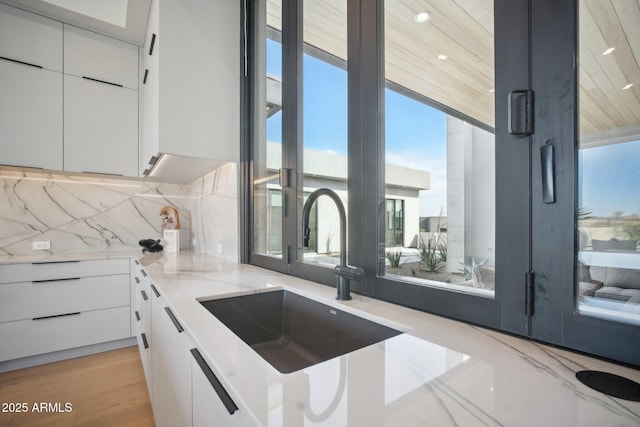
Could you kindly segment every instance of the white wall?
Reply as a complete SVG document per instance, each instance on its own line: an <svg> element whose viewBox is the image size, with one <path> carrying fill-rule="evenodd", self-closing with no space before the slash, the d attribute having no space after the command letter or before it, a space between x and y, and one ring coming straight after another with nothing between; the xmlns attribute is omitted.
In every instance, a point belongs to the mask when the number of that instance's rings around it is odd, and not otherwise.
<svg viewBox="0 0 640 427"><path fill-rule="evenodd" d="M488 264L493 265L495 257L495 153L494 135L453 117L447 115L447 271L458 271L467 257L473 257L487 259Z"/></svg>

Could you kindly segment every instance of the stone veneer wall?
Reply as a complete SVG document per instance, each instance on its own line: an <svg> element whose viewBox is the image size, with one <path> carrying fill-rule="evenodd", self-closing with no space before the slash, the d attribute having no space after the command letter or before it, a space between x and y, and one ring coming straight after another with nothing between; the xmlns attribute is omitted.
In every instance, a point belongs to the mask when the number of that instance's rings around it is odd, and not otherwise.
<svg viewBox="0 0 640 427"><path fill-rule="evenodd" d="M4 170L0 170L0 255L20 256L33 254L32 241L51 240L51 253L71 253L140 250L139 240L145 238L161 239L161 221L159 214L161 208L168 205L178 209L182 228L181 237L181 248L220 256L233 261L238 261L238 210L237 165L229 163L186 186L137 180L114 179L72 175Z"/></svg>

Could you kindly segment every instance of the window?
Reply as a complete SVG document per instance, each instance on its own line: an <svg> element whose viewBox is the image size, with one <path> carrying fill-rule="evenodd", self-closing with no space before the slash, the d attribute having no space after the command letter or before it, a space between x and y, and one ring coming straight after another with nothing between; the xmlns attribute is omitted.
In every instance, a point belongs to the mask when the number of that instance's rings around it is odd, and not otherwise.
<svg viewBox="0 0 640 427"><path fill-rule="evenodd" d="M476 20L464 20L465 12L455 5L447 11L452 15L435 18L426 26L416 22L405 3L394 0L385 0L385 26L374 29L385 34L378 47L368 46L348 25L347 12L360 14L359 5L342 1L308 0L302 6L295 2L280 6L268 2L264 70L267 80L257 77L266 89L265 139L254 150L254 171L266 162L266 169L254 174L253 263L273 267L259 255L282 256L282 271L331 285L336 281L331 267L339 261L342 245L347 245L347 263L364 268L367 279L353 286L357 291L375 296L401 284L493 297L495 194L493 119L493 66L492 11L482 9ZM301 211L308 194L320 188L332 189L344 203L348 219L348 242L341 242L337 210L330 199L321 197L315 202L310 245L302 246ZM479 35L473 46L456 50L468 56L447 60L437 53L443 46L433 46L424 40L451 42L451 37L442 36L447 32L461 40L468 25ZM380 61L376 67L356 60L357 75L352 75L347 56L349 43L357 44L366 60ZM377 90L357 93L367 73L380 84ZM279 94L279 102L269 102L270 90ZM385 63L375 58L380 48L384 48ZM474 83L473 104L465 90ZM268 188L268 195L263 202L259 188ZM487 270L480 280L479 269Z"/></svg>

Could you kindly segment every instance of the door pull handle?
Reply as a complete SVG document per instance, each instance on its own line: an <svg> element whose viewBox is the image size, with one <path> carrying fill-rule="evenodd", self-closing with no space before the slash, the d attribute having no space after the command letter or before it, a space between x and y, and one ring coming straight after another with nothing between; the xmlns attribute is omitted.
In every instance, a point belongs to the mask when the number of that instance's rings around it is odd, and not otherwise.
<svg viewBox="0 0 640 427"><path fill-rule="evenodd" d="M550 204L555 203L555 176L554 153L554 147L549 139L540 149L542 186L542 192L543 202L546 204Z"/></svg>

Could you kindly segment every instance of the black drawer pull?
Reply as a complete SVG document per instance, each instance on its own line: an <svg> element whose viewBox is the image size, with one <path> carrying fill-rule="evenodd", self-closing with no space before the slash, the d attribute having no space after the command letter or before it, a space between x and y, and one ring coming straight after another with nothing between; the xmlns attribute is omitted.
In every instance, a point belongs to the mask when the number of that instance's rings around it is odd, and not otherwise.
<svg viewBox="0 0 640 427"><path fill-rule="evenodd" d="M88 80L96 82L110 85L123 88L122 87L124 86L122 84L114 83L86 76L84 76L81 78Z"/></svg>
<svg viewBox="0 0 640 427"><path fill-rule="evenodd" d="M134 260L135 264L139 265L140 264L138 260Z"/></svg>
<svg viewBox="0 0 640 427"><path fill-rule="evenodd" d="M143 84L146 84L147 79L149 70L147 69L145 69L143 80Z"/></svg>
<svg viewBox="0 0 640 427"><path fill-rule="evenodd" d="M202 370L209 382L216 392L226 408L231 415L239 409L232 399L206 362L200 353L196 348L190 350L192 355Z"/></svg>
<svg viewBox="0 0 640 427"><path fill-rule="evenodd" d="M141 293L144 300L147 301L148 299L148 297L145 291L143 290L141 290Z"/></svg>
<svg viewBox="0 0 640 427"><path fill-rule="evenodd" d="M65 281L80 280L80 278L78 277L74 277L72 278L67 278L53 279L33 280L32 283L43 283L52 282Z"/></svg>
<svg viewBox="0 0 640 427"><path fill-rule="evenodd" d="M156 34L154 33L153 32L150 44L149 53L147 54L152 55L153 53L154 47L156 39Z"/></svg>
<svg viewBox="0 0 640 427"><path fill-rule="evenodd" d="M149 347L145 333L143 333L142 332L141 337L143 341L143 344L145 349L148 349Z"/></svg>
<svg viewBox="0 0 640 427"><path fill-rule="evenodd" d="M141 319L138 311L135 311L135 314L137 321L140 321Z"/></svg>
<svg viewBox="0 0 640 427"><path fill-rule="evenodd" d="M160 297L160 294L156 288L152 283L150 286L156 297Z"/></svg>
<svg viewBox="0 0 640 427"><path fill-rule="evenodd" d="M1 56L0 55L0 59L1 59L12 62L28 66L40 69L44 69L43 68L42 66L26 62L13 59Z"/></svg>
<svg viewBox="0 0 640 427"><path fill-rule="evenodd" d="M32 262L32 265L43 265L54 264L73 263L78 263L81 261L77 260L71 260L69 261L46 261L36 262Z"/></svg>
<svg viewBox="0 0 640 427"><path fill-rule="evenodd" d="M147 277L147 272L146 274L145 270L141 270L141 274L146 277Z"/></svg>
<svg viewBox="0 0 640 427"><path fill-rule="evenodd" d="M57 315L45 316L33 318L32 320L36 321L37 320L41 320L54 318L71 316L78 315L82 314L79 312L74 312L72 313L61 314Z"/></svg>
<svg viewBox="0 0 640 427"><path fill-rule="evenodd" d="M184 330L180 323L179 323L177 319L170 309L169 307L164 307L165 310L175 327L179 333L183 332Z"/></svg>
<svg viewBox="0 0 640 427"><path fill-rule="evenodd" d="M134 276L134 280L135 280L137 284L140 284L140 279L136 276Z"/></svg>

